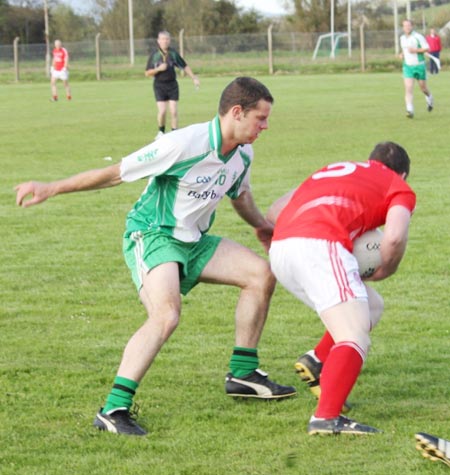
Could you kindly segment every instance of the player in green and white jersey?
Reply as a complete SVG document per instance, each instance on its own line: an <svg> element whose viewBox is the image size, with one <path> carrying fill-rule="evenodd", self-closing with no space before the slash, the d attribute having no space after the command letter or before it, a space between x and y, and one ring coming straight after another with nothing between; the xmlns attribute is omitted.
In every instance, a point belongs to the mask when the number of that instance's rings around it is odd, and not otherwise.
<svg viewBox="0 0 450 475"><path fill-rule="evenodd" d="M148 182L141 196L128 215L124 237L124 254L148 317L127 344L111 391L94 421L95 427L115 433L145 435L146 431L135 422L130 413L134 393L158 353L178 325L181 309L181 294L186 294L199 282L233 285L241 289L235 313L235 344L230 361L230 371L226 377L225 391L228 395L266 399L278 399L295 395L295 388L274 383L259 368L257 347L266 318L275 281L267 261L240 244L207 233L214 219L215 210L222 197L228 196L238 214L255 229L257 235L267 251L274 226L264 218L254 202L249 183L249 174L253 157L252 144L267 127L273 101L270 91L254 78L242 77L234 80L225 88L220 99L218 115L211 121L175 131L122 159L120 163L98 170L93 170L50 183L28 182L17 185L17 204L25 207L43 202L48 198L63 193L104 188L148 177Z"/></svg>
<svg viewBox="0 0 450 475"><path fill-rule="evenodd" d="M425 53L429 51L429 46L425 38L419 33L413 30L413 22L408 19L403 21L403 34L400 38L400 44L402 51L400 56L403 60L403 73L405 93L406 115L409 118L413 118L414 114L413 97L414 81L417 80L421 90L425 96L427 105L427 109L430 113L433 108L433 97L427 86L426 77L426 70Z"/></svg>

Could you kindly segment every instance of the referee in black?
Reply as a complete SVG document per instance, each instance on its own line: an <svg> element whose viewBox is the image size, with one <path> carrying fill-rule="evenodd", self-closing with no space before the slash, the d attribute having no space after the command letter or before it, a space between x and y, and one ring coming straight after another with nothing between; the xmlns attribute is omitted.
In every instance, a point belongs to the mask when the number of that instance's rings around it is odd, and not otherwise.
<svg viewBox="0 0 450 475"><path fill-rule="evenodd" d="M188 76L192 79L196 88L201 84L191 69L177 51L170 47L171 37L167 31L160 31L157 39L158 49L152 52L148 60L145 73L145 77L154 77L153 86L158 111L157 116L159 131L155 140L165 133L165 129L167 105L169 106L171 117L171 130L177 129L178 125L178 113L177 106L179 98L179 88L176 76L175 67L185 71Z"/></svg>

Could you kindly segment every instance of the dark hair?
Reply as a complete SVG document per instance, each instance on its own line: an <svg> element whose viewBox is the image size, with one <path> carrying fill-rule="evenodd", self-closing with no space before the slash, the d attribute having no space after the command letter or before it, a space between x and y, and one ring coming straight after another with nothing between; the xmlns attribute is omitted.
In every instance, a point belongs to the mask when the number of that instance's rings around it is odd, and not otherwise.
<svg viewBox="0 0 450 475"><path fill-rule="evenodd" d="M240 105L245 113L246 112L256 108L259 101L264 100L272 104L274 99L267 87L257 80L250 77L238 77L231 82L224 90L222 93L219 104L219 115L224 116L234 105Z"/></svg>
<svg viewBox="0 0 450 475"><path fill-rule="evenodd" d="M392 142L382 142L377 144L370 154L369 159L380 162L397 173L398 174L406 173L406 177L409 175L410 167L410 159L404 148L397 144Z"/></svg>

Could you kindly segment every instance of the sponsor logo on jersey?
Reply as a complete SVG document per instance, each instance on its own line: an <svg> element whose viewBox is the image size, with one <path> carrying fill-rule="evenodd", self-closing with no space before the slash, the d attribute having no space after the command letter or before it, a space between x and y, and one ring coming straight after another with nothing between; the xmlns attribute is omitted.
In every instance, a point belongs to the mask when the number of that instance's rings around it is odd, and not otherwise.
<svg viewBox="0 0 450 475"><path fill-rule="evenodd" d="M197 176L196 179L196 183L201 184L205 184L210 182L212 178L209 176Z"/></svg>
<svg viewBox="0 0 450 475"><path fill-rule="evenodd" d="M137 161L140 162L149 162L155 159L157 155L158 149L156 148L148 151L141 155L138 155L137 157Z"/></svg>
<svg viewBox="0 0 450 475"><path fill-rule="evenodd" d="M222 195L214 191L215 190L199 192L194 190L190 190L187 195L188 197L192 197L196 199L200 199L205 200L209 199L212 200L217 200L222 198Z"/></svg>

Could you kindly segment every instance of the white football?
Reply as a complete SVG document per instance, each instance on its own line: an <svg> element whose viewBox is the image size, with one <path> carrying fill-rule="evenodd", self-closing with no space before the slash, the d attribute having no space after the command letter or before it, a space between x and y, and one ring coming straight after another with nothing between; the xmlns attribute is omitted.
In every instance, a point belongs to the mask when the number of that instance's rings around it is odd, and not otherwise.
<svg viewBox="0 0 450 475"><path fill-rule="evenodd" d="M380 248L383 232L379 229L374 229L366 232L356 239L353 244L353 254L356 258L358 263L360 276L364 278L370 277L381 263L381 257Z"/></svg>

